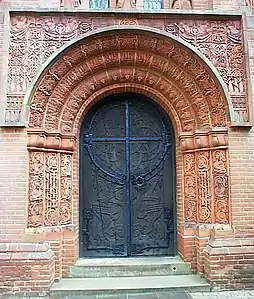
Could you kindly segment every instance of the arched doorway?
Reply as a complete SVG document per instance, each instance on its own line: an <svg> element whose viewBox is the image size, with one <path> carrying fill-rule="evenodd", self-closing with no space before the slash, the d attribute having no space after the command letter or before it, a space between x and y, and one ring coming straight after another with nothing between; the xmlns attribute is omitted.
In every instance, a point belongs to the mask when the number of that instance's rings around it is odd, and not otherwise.
<svg viewBox="0 0 254 299"><path fill-rule="evenodd" d="M117 93L133 92L147 96L163 108L172 121L174 127L176 156L177 248L179 255L186 261L191 262L202 270L203 260L202 252L204 248L203 230L207 233L214 224L230 224L230 186L228 176L228 123L231 114L230 101L218 75L202 56L194 49L177 40L173 36L145 28L131 28L116 28L91 34L67 47L44 68L28 94L29 113L28 122L29 178L28 194L27 227L33 229L54 230L59 238L59 245L55 250L60 270L74 264L78 257L79 237L81 233L78 225L82 222L79 201L79 148L77 140L82 135L80 132L84 117L97 102L102 102L105 97Z"/></svg>
<svg viewBox="0 0 254 299"><path fill-rule="evenodd" d="M173 128L167 115L160 107L147 97L132 93L122 93L109 96L90 109L83 123L81 131L80 150L80 256L95 256L99 257L112 256L140 256L174 255L176 248L175 244L176 239L175 182L175 149Z"/></svg>

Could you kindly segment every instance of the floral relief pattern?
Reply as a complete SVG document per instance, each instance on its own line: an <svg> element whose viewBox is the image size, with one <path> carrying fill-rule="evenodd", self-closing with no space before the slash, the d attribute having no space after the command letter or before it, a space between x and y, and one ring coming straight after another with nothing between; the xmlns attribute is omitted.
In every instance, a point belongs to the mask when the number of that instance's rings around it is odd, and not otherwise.
<svg viewBox="0 0 254 299"><path fill-rule="evenodd" d="M197 177L198 199L198 208L199 222L212 222L211 209L211 188L210 167L210 162L209 151L205 151L203 152L198 152L197 155Z"/></svg>
<svg viewBox="0 0 254 299"><path fill-rule="evenodd" d="M226 150L216 150L212 152L213 168L214 195L215 223L229 224L229 189L228 182L227 159L227 154Z"/></svg>
<svg viewBox="0 0 254 299"><path fill-rule="evenodd" d="M61 154L60 176L60 201L59 222L61 225L65 225L71 223L72 217L72 184L73 186L72 177L72 156L68 154Z"/></svg>
<svg viewBox="0 0 254 299"><path fill-rule="evenodd" d="M59 158L58 154L54 153L46 153L45 174L45 218L44 222L46 226L52 226L57 225L58 221L58 209L59 205L58 201L59 197L58 193L59 186L58 188L59 180Z"/></svg>
<svg viewBox="0 0 254 299"><path fill-rule="evenodd" d="M22 100L28 84L34 77L43 63L59 48L76 37L93 30L109 26L121 24L121 19L105 18L74 16L42 16L38 17L32 16L13 16L11 19L11 41L10 45L9 74L7 105L5 117L6 122L16 122L20 120L20 112L22 104ZM228 21L191 20L157 19L150 19L144 18L137 20L132 17L129 21L136 24L164 30L190 43L204 54L210 60L220 73L228 89L235 112L234 121L242 122L249 121L246 96L246 88L244 62L244 57L241 22L237 20ZM97 43L94 43L95 51L98 50ZM67 62L71 65L71 61L67 58ZM38 106L33 109L41 109ZM57 81L57 76L53 78ZM45 95L48 92L44 90Z"/></svg>
<svg viewBox="0 0 254 299"><path fill-rule="evenodd" d="M71 208L72 206L72 155L66 154L46 152L30 152L30 164L29 187L28 223L28 227L33 228L43 226L53 226L71 224L72 220Z"/></svg>
<svg viewBox="0 0 254 299"><path fill-rule="evenodd" d="M44 201L44 154L40 152L30 152L29 163L30 174L29 175L29 195L28 218L28 227L37 227L43 225L43 219L44 207L43 209Z"/></svg>
<svg viewBox="0 0 254 299"><path fill-rule="evenodd" d="M180 21L179 23L172 24L171 22L166 26L165 30L176 36L180 37L194 46L202 52L213 64L217 69L222 77L228 89L235 112L236 121L247 121L249 120L246 95L246 76L244 64L244 54L241 23L238 21L230 21L226 22L222 21L211 21L193 20L191 21Z"/></svg>
<svg viewBox="0 0 254 299"><path fill-rule="evenodd" d="M189 154L184 154L184 203L185 217L185 221L190 222L196 222L197 220L197 209L196 188L196 182L195 161L195 154L193 153L187 153Z"/></svg>

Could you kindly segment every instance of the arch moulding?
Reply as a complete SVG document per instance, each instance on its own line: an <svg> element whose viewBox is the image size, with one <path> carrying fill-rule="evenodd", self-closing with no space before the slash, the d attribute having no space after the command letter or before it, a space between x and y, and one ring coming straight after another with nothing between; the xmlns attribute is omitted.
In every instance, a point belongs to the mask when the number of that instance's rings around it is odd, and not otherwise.
<svg viewBox="0 0 254 299"><path fill-rule="evenodd" d="M36 82L26 95L26 102L29 106L28 125L29 174L28 211L27 226L32 229L73 228L73 238L77 240L78 230L78 152L79 128L85 114L94 103L108 95L125 91L139 93L148 96L160 105L168 114L174 125L177 143L177 166L178 248L185 260L192 260L193 251L186 251L184 238L185 226L196 227L200 224L230 224L228 175L227 130L231 115L231 107L227 92L218 73L203 56L186 43L180 43L175 37L159 33L154 30L135 29L129 27L119 30L110 30L89 36L84 39L76 40L55 57L37 77Z"/></svg>

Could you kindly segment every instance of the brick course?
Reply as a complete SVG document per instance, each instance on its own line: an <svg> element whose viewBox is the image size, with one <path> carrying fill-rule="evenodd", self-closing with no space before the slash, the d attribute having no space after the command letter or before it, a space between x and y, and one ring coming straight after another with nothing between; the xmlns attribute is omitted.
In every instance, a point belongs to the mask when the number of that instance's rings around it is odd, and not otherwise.
<svg viewBox="0 0 254 299"><path fill-rule="evenodd" d="M0 275L1 279L0 288L0 293L23 293L30 292L41 293L50 288L55 278L54 261L54 255L47 244L29 243L0 243Z"/></svg>

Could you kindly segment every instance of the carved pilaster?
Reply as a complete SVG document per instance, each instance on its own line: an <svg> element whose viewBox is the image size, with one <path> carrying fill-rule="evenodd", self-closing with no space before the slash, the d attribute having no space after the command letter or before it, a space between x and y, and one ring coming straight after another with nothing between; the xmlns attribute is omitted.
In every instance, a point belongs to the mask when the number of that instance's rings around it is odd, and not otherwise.
<svg viewBox="0 0 254 299"><path fill-rule="evenodd" d="M227 224L229 223L229 184L228 175L227 154L227 150L216 150L212 152L213 179L214 197L214 205L215 221L216 223Z"/></svg>
<svg viewBox="0 0 254 299"><path fill-rule="evenodd" d="M30 169L29 178L29 194L28 215L28 227L38 227L43 225L44 201L44 153L40 152L30 152L29 161L29 171Z"/></svg>
<svg viewBox="0 0 254 299"><path fill-rule="evenodd" d="M55 153L46 153L45 156L45 203L44 222L45 226L53 226L58 224L59 204L59 196L58 192L59 186L58 187L59 181L59 154Z"/></svg>
<svg viewBox="0 0 254 299"><path fill-rule="evenodd" d="M228 174L228 161L227 154L228 138L226 130L216 129L206 132L199 132L182 134L180 137L180 145L183 153L184 165L184 200L185 222L212 223L229 224L229 197Z"/></svg>
<svg viewBox="0 0 254 299"><path fill-rule="evenodd" d="M192 222L196 222L197 220L197 202L196 195L197 197L196 190L196 181L195 160L195 154L193 153L187 153L189 154L184 154L184 205L185 221Z"/></svg>
<svg viewBox="0 0 254 299"><path fill-rule="evenodd" d="M211 199L211 188L210 167L211 167L209 151L202 151L196 153L196 162L197 181L198 199L198 222L202 223L206 222L211 223L212 221L211 208L212 204Z"/></svg>
<svg viewBox="0 0 254 299"><path fill-rule="evenodd" d="M28 227L56 226L70 224L72 223L72 187L73 183L72 166L72 152L75 139L73 136L62 135L58 133L47 133L44 131L28 131L29 140L28 145L30 159L29 160L29 188L28 221Z"/></svg>
<svg viewBox="0 0 254 299"><path fill-rule="evenodd" d="M72 222L72 195L73 191L72 172L72 155L66 154L61 154L60 177L60 204L59 217L59 221L60 225L64 225L69 224Z"/></svg>

